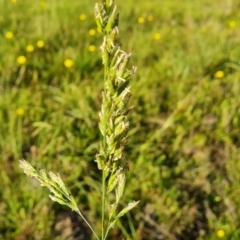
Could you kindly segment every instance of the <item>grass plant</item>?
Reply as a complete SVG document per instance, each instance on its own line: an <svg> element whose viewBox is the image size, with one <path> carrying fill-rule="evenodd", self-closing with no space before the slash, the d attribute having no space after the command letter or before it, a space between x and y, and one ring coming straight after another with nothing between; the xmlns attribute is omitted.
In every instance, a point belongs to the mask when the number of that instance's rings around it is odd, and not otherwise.
<svg viewBox="0 0 240 240"><path fill-rule="evenodd" d="M51 193L49 196L52 200L67 206L80 215L97 239L106 240L109 233L110 229L114 227L119 219L137 205L140 202L131 202L119 212L118 208L125 188L127 165L123 152L128 133L129 124L127 117L129 110L128 104L131 94L129 84L130 80L136 69L134 66L130 71L126 68L131 55L123 51L117 42L118 28L118 19L117 8L113 0L107 0L95 5L95 16L98 29L104 36L102 46L101 44L102 59L104 67L104 90L102 94L102 103L99 126L102 137L102 141L99 152L96 156L96 160L98 167L102 172L102 224L102 228L101 239L97 234L78 208L77 203L59 175L52 172L47 172L43 169L39 171L32 167L30 163L24 160L20 160L20 166L26 174L37 179L41 185L47 187ZM106 218L106 199L112 191L115 191L115 200L111 204L108 214L108 218ZM72 61L68 59L63 63L67 67L72 67Z"/></svg>
<svg viewBox="0 0 240 240"><path fill-rule="evenodd" d="M131 63L139 68L130 82L132 95L128 104L135 107L128 116L129 125L127 142L124 146L125 157L129 165L124 197L120 202L116 214L132 199L141 199L139 206L122 216L108 235L108 239L119 240L125 239L148 240L160 239L231 240L239 239L240 227L239 220L240 212L239 197L240 177L240 129L239 91L240 67L240 33L239 2L222 0L188 0L184 2L171 0L165 1L118 1L122 48L131 53ZM48 169L55 173L60 173L83 215L101 237L102 228L101 189L103 172L95 161L99 153L99 143L103 141L99 126L99 117L104 89L104 74L100 46L104 35L97 30L92 7L96 0L36 0L1 0L0 5L0 182L0 240L60 240L74 238L90 239L95 237L78 214L45 196L50 192L46 187L42 188L35 179L27 178L19 167L17 159L26 159L36 169L45 169L48 177ZM116 200L114 190L105 197L105 234L112 205ZM124 162L117 161L115 166L127 168ZM108 173L106 190L111 173Z"/></svg>

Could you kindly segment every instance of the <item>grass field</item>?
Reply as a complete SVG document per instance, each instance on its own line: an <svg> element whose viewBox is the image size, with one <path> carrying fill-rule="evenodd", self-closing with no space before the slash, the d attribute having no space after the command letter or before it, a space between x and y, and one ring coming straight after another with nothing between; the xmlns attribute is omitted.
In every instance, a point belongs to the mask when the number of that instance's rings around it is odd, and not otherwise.
<svg viewBox="0 0 240 240"><path fill-rule="evenodd" d="M110 239L156 240L160 239L179 240L213 240L217 239L240 240L240 109L240 3L236 0L188 0L184 1L170 0L115 1L119 5L120 19L120 37L123 49L132 53L131 64L138 67L137 73L131 82L132 97L130 103L134 107L129 116L130 123L129 136L125 151L129 165L125 194L123 202L130 202L133 198L142 202L120 221L111 233ZM72 212L65 207L54 203L48 197L49 192L24 175L18 164L18 159L24 158L37 167L59 172L71 190L84 214L97 230L101 229L100 186L101 175L94 160L99 147L100 135L98 128L103 72L100 50L102 35L97 31L93 13L94 0L0 0L0 240L94 239L82 221Z"/></svg>

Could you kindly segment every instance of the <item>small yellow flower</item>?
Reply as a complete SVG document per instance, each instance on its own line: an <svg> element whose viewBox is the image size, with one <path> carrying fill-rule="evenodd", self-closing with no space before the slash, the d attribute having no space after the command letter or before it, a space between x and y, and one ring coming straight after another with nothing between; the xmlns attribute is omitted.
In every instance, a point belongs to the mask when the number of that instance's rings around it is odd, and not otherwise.
<svg viewBox="0 0 240 240"><path fill-rule="evenodd" d="M31 45L27 45L26 50L28 52L33 52L34 50L34 46L30 44Z"/></svg>
<svg viewBox="0 0 240 240"><path fill-rule="evenodd" d="M95 45L90 45L88 48L88 49L90 52L94 52L96 49Z"/></svg>
<svg viewBox="0 0 240 240"><path fill-rule="evenodd" d="M160 33L155 33L153 37L155 40L160 40L162 36L161 35Z"/></svg>
<svg viewBox="0 0 240 240"><path fill-rule="evenodd" d="M79 14L79 19L82 21L86 20L87 16L85 14L81 14L80 16Z"/></svg>
<svg viewBox="0 0 240 240"><path fill-rule="evenodd" d="M45 8L46 4L46 1L42 0L41 2L40 0L40 6L43 8Z"/></svg>
<svg viewBox="0 0 240 240"><path fill-rule="evenodd" d="M230 21L229 22L228 24L230 28L235 28L237 24L236 21L232 21L234 20Z"/></svg>
<svg viewBox="0 0 240 240"><path fill-rule="evenodd" d="M206 33L207 29L203 27L202 29L201 27L201 33Z"/></svg>
<svg viewBox="0 0 240 240"><path fill-rule="evenodd" d="M8 39L12 39L13 37L13 33L11 31L7 31L5 34L5 37Z"/></svg>
<svg viewBox="0 0 240 240"><path fill-rule="evenodd" d="M25 56L22 55L17 58L17 63L20 65L24 65L25 64L27 60Z"/></svg>
<svg viewBox="0 0 240 240"><path fill-rule="evenodd" d="M147 19L149 22L153 21L153 16L151 15L150 14L147 18Z"/></svg>
<svg viewBox="0 0 240 240"><path fill-rule="evenodd" d="M64 66L67 68L71 68L72 67L74 63L73 60L69 59L66 59L64 62Z"/></svg>
<svg viewBox="0 0 240 240"><path fill-rule="evenodd" d="M102 33L101 27L100 29L98 26L97 31L98 33Z"/></svg>
<svg viewBox="0 0 240 240"><path fill-rule="evenodd" d="M25 112L23 108L19 108L16 110L16 114L19 116L23 116Z"/></svg>
<svg viewBox="0 0 240 240"><path fill-rule="evenodd" d="M225 234L224 230L219 230L217 231L217 235L219 238L223 238L225 235Z"/></svg>
<svg viewBox="0 0 240 240"><path fill-rule="evenodd" d="M11 2L16 3L18 1L16 0L11 0Z"/></svg>
<svg viewBox="0 0 240 240"><path fill-rule="evenodd" d="M42 40L38 40L36 44L38 48L43 48L44 46L44 41Z"/></svg>
<svg viewBox="0 0 240 240"><path fill-rule="evenodd" d="M220 79L224 77L224 72L222 71L217 71L214 75L214 77Z"/></svg>
<svg viewBox="0 0 240 240"><path fill-rule="evenodd" d="M138 21L139 24L143 24L145 21L146 20L142 17L140 17L139 16Z"/></svg>
<svg viewBox="0 0 240 240"><path fill-rule="evenodd" d="M92 36L94 36L96 34L96 30L94 29L90 29L89 31L89 35Z"/></svg>

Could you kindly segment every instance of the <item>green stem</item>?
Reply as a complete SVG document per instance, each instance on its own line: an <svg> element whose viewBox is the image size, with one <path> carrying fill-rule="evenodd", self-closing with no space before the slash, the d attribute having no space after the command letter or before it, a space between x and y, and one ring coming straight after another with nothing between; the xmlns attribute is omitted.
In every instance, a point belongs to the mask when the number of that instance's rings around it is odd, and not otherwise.
<svg viewBox="0 0 240 240"><path fill-rule="evenodd" d="M110 226L107 227L109 228L107 228L105 236L103 240L107 240L106 239L108 235L109 229L110 231Z"/></svg>
<svg viewBox="0 0 240 240"><path fill-rule="evenodd" d="M21 157L22 153L23 138L22 129L22 116L18 116L18 132L17 130L18 134L18 138L17 147L17 152L18 156L20 155Z"/></svg>
<svg viewBox="0 0 240 240"><path fill-rule="evenodd" d="M102 240L106 239L105 238L105 206L106 198L105 200L106 194L106 180L105 171L103 168L102 173ZM106 109L104 109L104 132L103 141L103 145L105 156L105 158L107 158L106 154L107 146L106 135L107 137L106 128L107 124L106 113ZM107 91L106 87L107 75L108 64L109 63L105 62L104 67L104 94L106 97L106 91ZM105 162L107 162L107 159L105 159Z"/></svg>
<svg viewBox="0 0 240 240"><path fill-rule="evenodd" d="M105 238L105 228L104 224L105 220L105 196L106 188L105 184L106 186L105 179L105 173L103 169L102 174L102 240L106 239Z"/></svg>
<svg viewBox="0 0 240 240"><path fill-rule="evenodd" d="M76 211L82 218L91 230L95 236L97 240L100 240L95 232L88 221L87 221L80 211L77 209Z"/></svg>

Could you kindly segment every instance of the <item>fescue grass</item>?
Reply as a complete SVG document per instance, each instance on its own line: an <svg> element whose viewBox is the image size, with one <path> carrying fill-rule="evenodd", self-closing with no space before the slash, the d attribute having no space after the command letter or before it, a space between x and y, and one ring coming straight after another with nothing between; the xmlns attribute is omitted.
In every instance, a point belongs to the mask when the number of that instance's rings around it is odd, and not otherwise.
<svg viewBox="0 0 240 240"><path fill-rule="evenodd" d="M118 225L122 233L115 228L111 234L110 239L221 239L239 239L239 172L240 168L239 135L239 103L239 60L240 56L239 37L240 17L238 12L239 4L233 1L187 1L183 4L176 1L140 1L119 2L121 41L125 50L132 53L132 64L138 66L138 71L131 84L132 97L130 103L134 108L130 115L130 125L129 138L125 150L130 162L124 202L128 202L132 199L141 199L140 205L124 218ZM15 3L8 0L2 0L0 4L0 76L0 172L0 239L66 239L65 235L56 228L60 215L65 213L73 224L80 223L65 208L51 203L46 197L48 193L24 176L18 167L17 159L22 158L28 159L35 166L48 169L54 172L60 172L90 223L96 225L97 231L101 230L101 212L99 198L100 181L101 176L93 159L98 151L98 144L101 138L98 129L98 114L101 104L102 78L102 65L99 47L101 43L101 36L98 32L93 36L89 36L89 30L96 29L93 13L94 1L47 1L44 7L44 1L19 0ZM17 58L22 55L27 58L27 63L21 66L17 62ZM63 64L66 59L73 60L73 66L68 68ZM35 48L33 52L26 52L26 47L31 44ZM4 35L9 31L13 33L13 37L8 40ZM41 49L36 45L39 40L44 40L44 45ZM86 14L86 20L78 19L81 14ZM96 47L93 52L88 51L91 44ZM91 238L86 231L85 238Z"/></svg>

